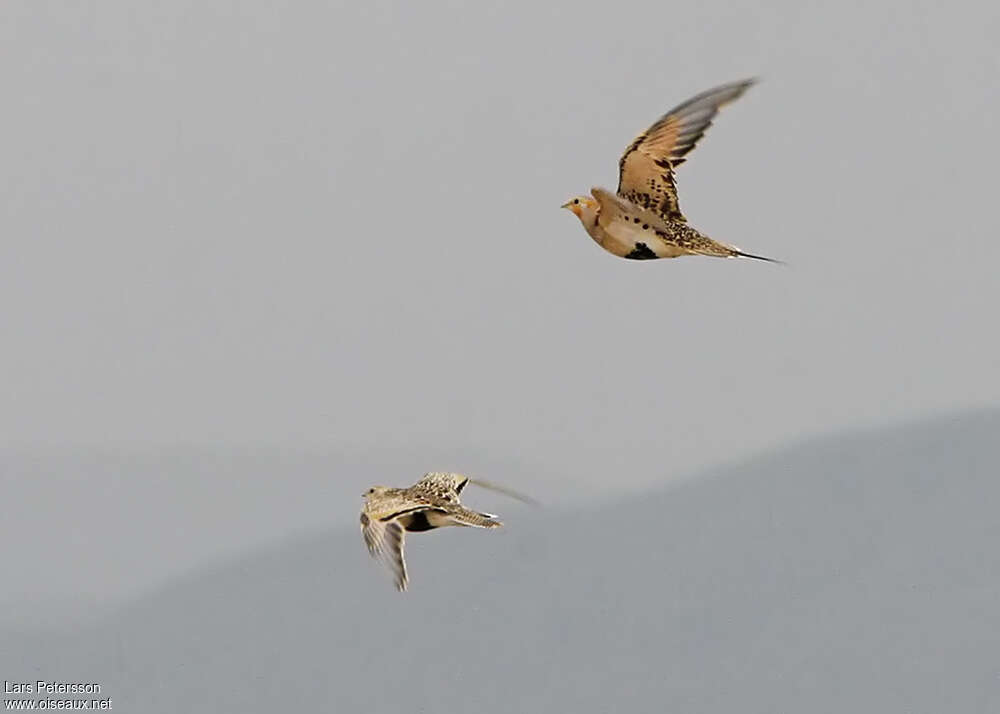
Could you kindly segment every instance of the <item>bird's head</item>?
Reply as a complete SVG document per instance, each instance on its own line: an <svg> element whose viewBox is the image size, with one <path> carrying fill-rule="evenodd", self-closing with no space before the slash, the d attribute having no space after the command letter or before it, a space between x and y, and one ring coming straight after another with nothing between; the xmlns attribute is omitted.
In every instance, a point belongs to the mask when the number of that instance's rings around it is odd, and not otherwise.
<svg viewBox="0 0 1000 714"><path fill-rule="evenodd" d="M387 487L379 486L375 486L368 489L362 495L367 499L373 496L379 496L384 494L388 490Z"/></svg>
<svg viewBox="0 0 1000 714"><path fill-rule="evenodd" d="M590 197L586 196L578 196L571 199L562 205L562 208L569 210L576 215L585 226L591 226L596 222L599 210L599 205L597 201Z"/></svg>

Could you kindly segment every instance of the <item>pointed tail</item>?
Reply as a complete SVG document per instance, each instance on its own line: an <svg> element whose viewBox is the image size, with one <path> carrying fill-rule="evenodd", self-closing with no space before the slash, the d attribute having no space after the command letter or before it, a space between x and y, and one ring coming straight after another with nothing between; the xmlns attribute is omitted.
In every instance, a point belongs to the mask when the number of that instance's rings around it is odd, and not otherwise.
<svg viewBox="0 0 1000 714"><path fill-rule="evenodd" d="M462 506L454 506L446 511L446 518L451 521L454 525L483 528L497 528L503 525L495 515L473 511Z"/></svg>
<svg viewBox="0 0 1000 714"><path fill-rule="evenodd" d="M743 257L772 263L782 265L787 265L787 263L780 260L762 256L747 253L734 248L732 251L731 255L735 257Z"/></svg>

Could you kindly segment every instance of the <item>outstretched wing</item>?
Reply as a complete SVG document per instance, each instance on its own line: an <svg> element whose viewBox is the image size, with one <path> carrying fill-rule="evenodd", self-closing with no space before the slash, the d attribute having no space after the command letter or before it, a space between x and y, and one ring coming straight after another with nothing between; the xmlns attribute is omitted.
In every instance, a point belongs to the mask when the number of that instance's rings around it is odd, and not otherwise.
<svg viewBox="0 0 1000 714"><path fill-rule="evenodd" d="M637 137L628 147L619 162L620 173L618 195L669 220L685 221L678 202L674 173L675 168L682 163L710 125L721 107L741 96L757 80L751 79L720 86L697 95L674 108Z"/></svg>
<svg viewBox="0 0 1000 714"><path fill-rule="evenodd" d="M363 538L370 554L387 565L393 574L397 590L402 591L406 590L408 579L404 555L404 530L401 524L396 520L382 521L370 516L365 511L360 516Z"/></svg>

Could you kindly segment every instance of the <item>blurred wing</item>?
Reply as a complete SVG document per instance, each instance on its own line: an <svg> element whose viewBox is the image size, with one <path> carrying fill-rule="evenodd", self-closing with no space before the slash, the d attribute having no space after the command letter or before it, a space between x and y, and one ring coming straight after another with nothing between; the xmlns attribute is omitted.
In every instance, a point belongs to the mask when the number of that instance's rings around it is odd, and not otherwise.
<svg viewBox="0 0 1000 714"><path fill-rule="evenodd" d="M495 491L503 494L509 497L527 504L538 505L538 501L518 492L481 479L468 479L468 481L479 487Z"/></svg>
<svg viewBox="0 0 1000 714"><path fill-rule="evenodd" d="M674 108L637 137L627 148L620 161L618 195L669 220L685 221L679 206L673 170L684 161L686 154L692 150L709 126L721 107L741 96L756 81L752 79L724 85L699 94Z"/></svg>
<svg viewBox="0 0 1000 714"><path fill-rule="evenodd" d="M397 520L381 521L371 517L366 513L362 511L361 520L363 538L370 554L385 563L393 573L396 587L400 591L406 591L408 579L404 555L404 529Z"/></svg>

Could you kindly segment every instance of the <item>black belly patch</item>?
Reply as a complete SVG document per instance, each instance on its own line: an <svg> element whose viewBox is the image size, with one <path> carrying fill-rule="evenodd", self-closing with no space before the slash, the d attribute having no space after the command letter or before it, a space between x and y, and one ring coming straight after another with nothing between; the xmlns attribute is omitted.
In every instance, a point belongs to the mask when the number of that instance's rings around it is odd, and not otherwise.
<svg viewBox="0 0 1000 714"><path fill-rule="evenodd" d="M421 532L437 528L429 523L427 511L419 511L407 516L407 521L404 525L407 532Z"/></svg>
<svg viewBox="0 0 1000 714"><path fill-rule="evenodd" d="M624 256L626 259L642 260L655 259L658 257L645 243L637 242L632 251Z"/></svg>

